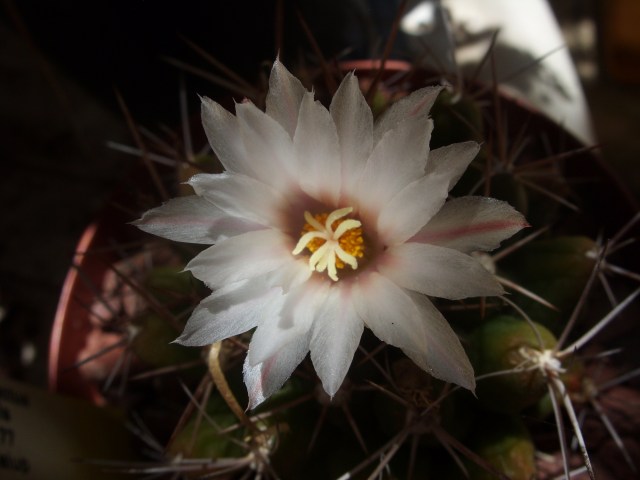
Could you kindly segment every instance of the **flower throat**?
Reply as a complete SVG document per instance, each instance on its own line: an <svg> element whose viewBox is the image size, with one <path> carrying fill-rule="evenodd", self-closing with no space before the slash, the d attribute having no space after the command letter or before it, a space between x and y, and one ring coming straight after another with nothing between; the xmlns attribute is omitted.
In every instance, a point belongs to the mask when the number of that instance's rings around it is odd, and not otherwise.
<svg viewBox="0 0 640 480"><path fill-rule="evenodd" d="M354 270L358 268L358 258L363 258L365 247L360 220L344 218L353 211L353 207L345 207L332 212L313 215L305 210L304 217L306 221L303 227L300 238L292 253L298 256L305 248L311 253L309 264L311 270L319 272L327 271L328 276L334 281L338 281L337 269L343 269L347 264Z"/></svg>

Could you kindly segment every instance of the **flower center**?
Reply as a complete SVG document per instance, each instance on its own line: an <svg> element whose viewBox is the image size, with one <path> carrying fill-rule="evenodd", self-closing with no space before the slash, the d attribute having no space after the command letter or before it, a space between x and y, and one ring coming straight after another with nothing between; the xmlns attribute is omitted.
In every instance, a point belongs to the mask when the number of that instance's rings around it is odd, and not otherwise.
<svg viewBox="0 0 640 480"><path fill-rule="evenodd" d="M334 281L338 281L337 269L343 269L347 264L354 270L358 268L357 259L364 257L364 242L362 234L361 221L345 217L354 210L351 206L333 211L329 214L323 213L312 215L306 210L304 216L306 222L302 229L301 236L292 253L298 256L306 247L311 253L309 263L310 269L319 272L327 271L328 276Z"/></svg>

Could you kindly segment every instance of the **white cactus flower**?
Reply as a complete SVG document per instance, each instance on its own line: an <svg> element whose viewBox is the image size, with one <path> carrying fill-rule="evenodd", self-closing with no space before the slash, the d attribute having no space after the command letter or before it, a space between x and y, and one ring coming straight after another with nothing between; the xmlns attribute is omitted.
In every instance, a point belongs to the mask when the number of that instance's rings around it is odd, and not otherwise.
<svg viewBox="0 0 640 480"><path fill-rule="evenodd" d="M204 97L201 116L210 144L226 170L221 174L198 174L189 181L196 195L175 199L145 213L136 223L142 230L176 241L211 244L185 267L214 291L195 310L177 342L191 346L204 346L255 328L243 370L252 409L279 389L309 352L325 391L333 397L344 380L365 325L381 340L402 349L415 363L435 377L474 390L474 372L456 334L428 297L452 299L503 294L502 286L470 253L490 250L528 224L521 215L505 202L483 197L461 197L446 202L448 194L480 149L475 142L460 143L429 151L429 140L433 124L427 115L441 88L427 86L396 102L375 122L353 73L344 78L327 111L279 61L272 68L265 113L249 102L236 104L236 116Z"/></svg>

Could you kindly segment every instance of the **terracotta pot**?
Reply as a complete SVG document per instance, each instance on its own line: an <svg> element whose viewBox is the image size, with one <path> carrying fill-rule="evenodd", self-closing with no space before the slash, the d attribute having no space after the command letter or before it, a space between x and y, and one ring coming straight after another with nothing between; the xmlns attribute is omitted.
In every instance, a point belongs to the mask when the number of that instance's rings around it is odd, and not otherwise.
<svg viewBox="0 0 640 480"><path fill-rule="evenodd" d="M90 307L98 295L97 287L101 285L103 278L111 263L116 260L115 254L105 251L99 253L91 253L106 245L105 239L111 231L110 222L103 220L98 220L87 227L78 243L71 267L65 280L54 319L50 341L48 370L49 386L51 390L87 399L97 404L103 404L105 400L98 384L87 380L81 369L75 366L79 359L79 353L86 349L89 337L95 329L89 319ZM104 362L104 359L97 358L94 362Z"/></svg>

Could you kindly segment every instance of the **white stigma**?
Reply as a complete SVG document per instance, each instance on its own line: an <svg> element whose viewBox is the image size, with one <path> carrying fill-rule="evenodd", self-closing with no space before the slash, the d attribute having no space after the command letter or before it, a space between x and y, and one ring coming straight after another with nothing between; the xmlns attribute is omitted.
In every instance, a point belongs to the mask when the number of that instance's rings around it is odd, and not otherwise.
<svg viewBox="0 0 640 480"><path fill-rule="evenodd" d="M326 241L309 257L309 266L312 271L322 272L327 270L328 275L332 280L337 281L336 257L346 264L350 265L353 270L357 269L358 265L356 257L348 253L340 246L339 239L348 231L361 226L361 222L353 219L348 219L341 222L334 232L332 228L333 223L347 215L353 211L353 207L345 207L331 212L323 225L317 220L306 210L304 216L307 223L315 229L302 235L292 253L296 255L302 252L309 242L316 238Z"/></svg>

